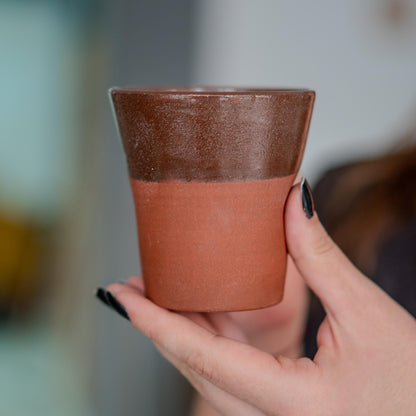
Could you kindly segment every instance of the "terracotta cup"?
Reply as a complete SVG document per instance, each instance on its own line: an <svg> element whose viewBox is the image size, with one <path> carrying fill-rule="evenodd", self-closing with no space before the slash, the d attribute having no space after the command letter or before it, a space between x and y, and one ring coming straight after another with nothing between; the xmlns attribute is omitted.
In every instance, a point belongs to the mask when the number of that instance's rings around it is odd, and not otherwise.
<svg viewBox="0 0 416 416"><path fill-rule="evenodd" d="M261 308L278 303L283 295L287 256L284 234L283 216L284 204L299 167L305 145L315 94L310 90L279 89L133 88L112 88L110 92L119 130L127 158L131 186L135 205L142 270L148 298L165 308L184 311L231 311Z"/></svg>

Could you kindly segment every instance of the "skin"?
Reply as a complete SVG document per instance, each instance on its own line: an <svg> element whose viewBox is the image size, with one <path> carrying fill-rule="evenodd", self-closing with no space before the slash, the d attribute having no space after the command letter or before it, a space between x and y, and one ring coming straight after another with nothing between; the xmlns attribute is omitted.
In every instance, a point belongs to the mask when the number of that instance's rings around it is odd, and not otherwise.
<svg viewBox="0 0 416 416"><path fill-rule="evenodd" d="M416 320L377 286L356 269L327 235L316 214L308 220L302 211L300 189L297 184L289 194L285 214L286 236L291 263L288 272L288 300L279 307L239 315L227 313L204 314L196 313L175 313L161 308L145 298L142 279L136 277L129 279L126 284L112 284L108 288L125 308L134 327L148 336L163 355L184 374L208 404L221 415L343 416L396 415L405 416L416 415ZM290 358L297 355L296 347L303 329L306 300L297 300L296 294L304 293L304 287L295 277L301 278L321 300L327 315L317 334L318 351L313 360L305 358ZM287 346L289 352L286 356L282 355Z"/></svg>

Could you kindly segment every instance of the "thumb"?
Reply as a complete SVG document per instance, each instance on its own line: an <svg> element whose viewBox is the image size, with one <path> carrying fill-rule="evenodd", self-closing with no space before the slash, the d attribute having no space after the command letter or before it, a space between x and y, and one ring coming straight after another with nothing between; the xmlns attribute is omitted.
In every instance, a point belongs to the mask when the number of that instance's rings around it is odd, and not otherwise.
<svg viewBox="0 0 416 416"><path fill-rule="evenodd" d="M300 184L293 186L288 196L285 209L285 226L288 251L300 273L304 278L307 284L320 299L327 313L336 315L344 310L348 311L357 294L364 279L362 275L327 234L314 210L312 194L307 181L303 178Z"/></svg>

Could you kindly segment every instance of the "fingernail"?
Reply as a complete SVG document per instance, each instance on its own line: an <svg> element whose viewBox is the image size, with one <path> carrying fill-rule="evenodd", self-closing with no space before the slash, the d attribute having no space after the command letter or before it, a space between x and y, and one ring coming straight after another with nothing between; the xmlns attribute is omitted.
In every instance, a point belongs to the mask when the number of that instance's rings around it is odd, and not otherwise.
<svg viewBox="0 0 416 416"><path fill-rule="evenodd" d="M301 183L301 188L302 202L303 210L305 214L308 219L312 218L314 214L314 204L312 195L311 190L307 181L303 176Z"/></svg>
<svg viewBox="0 0 416 416"><path fill-rule="evenodd" d="M106 291L106 296L108 300L108 301L115 311L119 313L120 315L128 320L130 320L130 319L125 309L117 300L112 294L110 291Z"/></svg>
<svg viewBox="0 0 416 416"><path fill-rule="evenodd" d="M106 291L102 288L100 287L96 289L95 296L102 302L109 307L112 308L112 307L107 298Z"/></svg>

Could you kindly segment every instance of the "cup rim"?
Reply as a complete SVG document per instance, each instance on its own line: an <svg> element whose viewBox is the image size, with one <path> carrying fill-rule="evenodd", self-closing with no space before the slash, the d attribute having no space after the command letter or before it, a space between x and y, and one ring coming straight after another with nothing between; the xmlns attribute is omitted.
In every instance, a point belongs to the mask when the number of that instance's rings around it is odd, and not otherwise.
<svg viewBox="0 0 416 416"><path fill-rule="evenodd" d="M128 86L122 87L114 86L109 89L109 94L118 93L149 95L162 95L173 96L178 95L183 96L187 95L196 96L202 95L207 96L244 95L271 95L288 94L310 93L315 94L315 91L304 88L280 87L240 87L208 86L164 86L152 87Z"/></svg>

